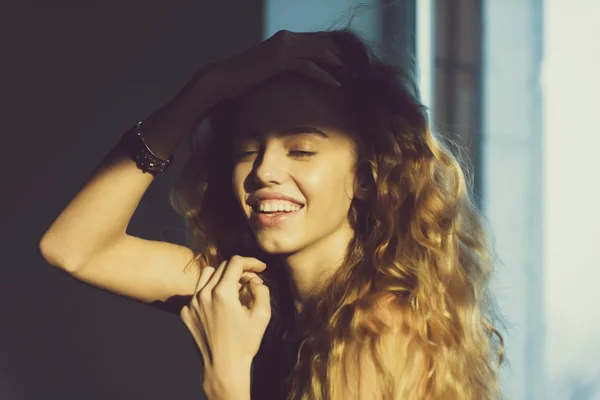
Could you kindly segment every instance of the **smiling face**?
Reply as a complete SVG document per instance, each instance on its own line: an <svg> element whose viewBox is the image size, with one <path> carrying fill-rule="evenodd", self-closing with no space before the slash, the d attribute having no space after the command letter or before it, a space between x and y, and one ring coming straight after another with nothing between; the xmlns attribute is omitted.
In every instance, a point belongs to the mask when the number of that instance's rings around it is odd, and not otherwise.
<svg viewBox="0 0 600 400"><path fill-rule="evenodd" d="M347 242L352 233L348 220L348 212L354 195L355 179L354 168L355 164L354 143L349 133L348 118L343 109L340 94L334 90L322 88L300 79L283 77L266 84L241 99L241 107L236 117L234 147L235 156L232 180L234 192L259 246L263 251L273 254L291 254L310 247L326 248ZM266 199L270 196L281 199Z"/></svg>

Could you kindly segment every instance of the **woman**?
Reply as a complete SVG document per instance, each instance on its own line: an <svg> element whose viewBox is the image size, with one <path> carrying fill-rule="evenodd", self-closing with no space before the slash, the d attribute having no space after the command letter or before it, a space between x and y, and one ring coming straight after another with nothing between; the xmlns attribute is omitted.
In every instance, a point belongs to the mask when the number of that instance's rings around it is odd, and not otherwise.
<svg viewBox="0 0 600 400"><path fill-rule="evenodd" d="M355 34L345 31L296 34L282 31L249 51L200 70L180 94L142 124L147 145L161 159L167 159L184 136L206 116L210 122L210 134L205 143L194 151L172 196L172 204L187 220L190 248L133 238L125 233L128 220L152 178L140 173L118 148L50 228L40 246L47 260L84 281L179 313L197 343L204 361L203 387L210 399L274 398L307 399L493 399L501 397L497 386L498 358L489 283L493 262L481 215L476 210L459 163L446 146L429 129L423 106L408 71L381 63ZM119 179L130 186L109 198L108 183ZM78 240L78 254L68 253L62 244ZM191 258L193 267L174 271ZM105 218L84 215L91 208ZM106 216L117 222L107 229ZM136 273L135 284L128 277Z"/></svg>

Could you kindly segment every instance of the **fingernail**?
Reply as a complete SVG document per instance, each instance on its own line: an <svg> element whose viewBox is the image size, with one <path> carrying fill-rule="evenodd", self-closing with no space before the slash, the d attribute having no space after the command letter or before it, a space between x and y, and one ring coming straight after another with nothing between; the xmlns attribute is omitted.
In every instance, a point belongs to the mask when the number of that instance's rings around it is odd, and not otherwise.
<svg viewBox="0 0 600 400"><path fill-rule="evenodd" d="M263 284L264 283L263 280L257 277L253 277L250 281L250 282L259 284Z"/></svg>

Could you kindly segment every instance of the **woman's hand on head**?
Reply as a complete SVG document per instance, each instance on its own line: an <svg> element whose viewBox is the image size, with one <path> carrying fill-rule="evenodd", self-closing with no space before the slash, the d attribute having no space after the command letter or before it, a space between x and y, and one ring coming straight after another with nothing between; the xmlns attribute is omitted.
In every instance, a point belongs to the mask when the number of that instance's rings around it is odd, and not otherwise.
<svg viewBox="0 0 600 400"><path fill-rule="evenodd" d="M265 269L266 265L257 258L234 256L230 260L222 262L217 269L210 267L203 268L198 281L195 294L189 305L182 308L180 315L184 323L192 335L202 355L204 363L205 378L224 382L232 379L249 380L251 362L257 352L271 316L270 297L269 291L256 274ZM244 305L240 300L239 294L240 286L248 284L252 297L252 304ZM212 381L211 386L216 386Z"/></svg>
<svg viewBox="0 0 600 400"><path fill-rule="evenodd" d="M339 51L330 36L325 33L294 33L286 31L279 31L268 39L245 51L222 61L201 68L177 95L145 120L145 139L156 153L166 159L187 134L191 132L217 103L241 95L278 74L287 71L294 71L305 75L331 87L339 87L339 82L319 65L341 66L343 62L338 55Z"/></svg>
<svg viewBox="0 0 600 400"><path fill-rule="evenodd" d="M339 87L339 82L331 75L318 66L324 64L334 66L340 66L344 63L339 56L339 52L330 36L325 33L295 33L283 30L276 33L268 39L253 47L226 60L212 64L199 70L188 85L193 91L197 91L199 96L209 96L209 104L213 105L221 101L241 95L276 75L286 71L294 71L305 75L331 87Z"/></svg>

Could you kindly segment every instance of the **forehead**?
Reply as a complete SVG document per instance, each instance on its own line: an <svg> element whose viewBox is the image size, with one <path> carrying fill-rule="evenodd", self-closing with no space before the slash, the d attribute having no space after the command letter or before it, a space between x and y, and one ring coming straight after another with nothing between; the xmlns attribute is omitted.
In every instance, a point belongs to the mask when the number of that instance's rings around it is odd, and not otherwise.
<svg viewBox="0 0 600 400"><path fill-rule="evenodd" d="M303 126L309 126L325 131L329 134L350 134L351 126L340 92L300 78L286 76L271 80L252 91L239 99L235 124L241 134L248 133L261 135L274 134L284 131L289 131L296 127Z"/></svg>

